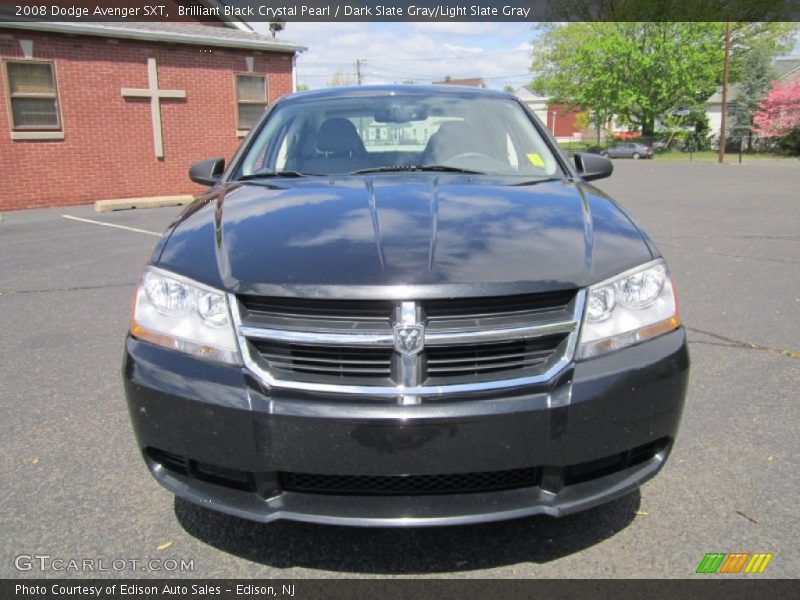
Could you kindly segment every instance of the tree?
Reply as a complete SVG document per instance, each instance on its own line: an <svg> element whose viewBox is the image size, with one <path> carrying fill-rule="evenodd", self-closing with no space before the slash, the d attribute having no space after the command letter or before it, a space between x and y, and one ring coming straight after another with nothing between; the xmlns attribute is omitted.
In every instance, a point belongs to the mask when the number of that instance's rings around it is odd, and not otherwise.
<svg viewBox="0 0 800 600"><path fill-rule="evenodd" d="M765 138L772 139L778 139L781 147L786 150L795 153L800 153L800 79L795 81L773 82L772 88L761 103L758 111L753 118L755 132Z"/></svg>
<svg viewBox="0 0 800 600"><path fill-rule="evenodd" d="M731 81L737 82L748 76L748 69L754 69L753 61L767 56L769 61L791 50L795 43L795 36L798 31L798 24L787 22L733 22L731 26Z"/></svg>
<svg viewBox="0 0 800 600"><path fill-rule="evenodd" d="M307 91L309 88L308 84L303 83L299 83L298 82L296 91L299 92Z"/></svg>
<svg viewBox="0 0 800 600"><path fill-rule="evenodd" d="M269 29L273 38L275 38L277 33L285 29L285 21L281 20L270 22Z"/></svg>
<svg viewBox="0 0 800 600"><path fill-rule="evenodd" d="M613 115L634 126L641 128L643 135L653 135L656 119L672 112L681 105L711 96L721 76L722 49L718 42L721 23L651 22L605 22L600 23L552 23L541 26L543 34L534 44L534 89L540 93L553 96L556 101L594 110L596 122L603 122Z"/></svg>
<svg viewBox="0 0 800 600"><path fill-rule="evenodd" d="M504 88L503 88L505 92L513 94L515 91L515 90L514 86L510 85L505 85Z"/></svg>
<svg viewBox="0 0 800 600"><path fill-rule="evenodd" d="M641 128L643 134L652 135L656 119L664 120L678 108L702 104L721 83L724 23L714 22L612 22L551 23L540 26L542 34L534 43L532 71L536 74L532 87L537 92L553 96L558 102L592 109L597 123L618 114L622 121ZM794 23L731 23L731 54L730 79L733 83L750 77L755 90L759 85L749 73L754 73L753 55L772 58L791 47L797 27ZM576 0L570 10L598 9L591 18L608 18L609 14L622 21L630 16L630 11L651 5L666 6L670 3L625 1L587 2Z"/></svg>
<svg viewBox="0 0 800 600"><path fill-rule="evenodd" d="M742 144L746 138L748 150L752 148L752 135L753 117L766 93L770 89L771 83L775 76L775 71L772 65L773 53L771 49L762 44L751 49L742 57L737 85L738 95L736 99L737 112L731 128L731 139Z"/></svg>
<svg viewBox="0 0 800 600"><path fill-rule="evenodd" d="M347 86L352 85L355 83L354 77L339 71L327 80L327 87Z"/></svg>

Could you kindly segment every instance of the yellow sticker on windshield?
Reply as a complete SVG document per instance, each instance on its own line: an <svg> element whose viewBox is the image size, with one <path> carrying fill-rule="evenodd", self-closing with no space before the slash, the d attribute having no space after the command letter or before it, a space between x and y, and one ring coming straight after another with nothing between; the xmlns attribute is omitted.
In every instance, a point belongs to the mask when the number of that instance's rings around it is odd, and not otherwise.
<svg viewBox="0 0 800 600"><path fill-rule="evenodd" d="M541 157L538 153L527 153L526 155L529 161L533 166L540 167L545 167L544 162Z"/></svg>

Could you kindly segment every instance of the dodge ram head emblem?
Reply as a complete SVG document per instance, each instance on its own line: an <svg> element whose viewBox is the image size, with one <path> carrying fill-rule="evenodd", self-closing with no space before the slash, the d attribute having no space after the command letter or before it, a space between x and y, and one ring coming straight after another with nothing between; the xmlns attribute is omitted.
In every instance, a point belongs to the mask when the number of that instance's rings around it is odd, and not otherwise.
<svg viewBox="0 0 800 600"><path fill-rule="evenodd" d="M424 343L424 326L416 324L396 324L393 329L394 345L396 350L402 354L407 355L414 355L418 353L423 349Z"/></svg>

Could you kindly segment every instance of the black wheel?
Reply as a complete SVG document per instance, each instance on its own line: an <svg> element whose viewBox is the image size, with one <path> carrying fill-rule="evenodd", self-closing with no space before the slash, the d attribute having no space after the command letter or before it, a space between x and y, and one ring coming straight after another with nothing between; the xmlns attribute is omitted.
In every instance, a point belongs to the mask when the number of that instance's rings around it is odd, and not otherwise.
<svg viewBox="0 0 800 600"><path fill-rule="evenodd" d="M641 156L640 155L638 152L634 152L632 156L632 158L636 160L640 159Z"/></svg>

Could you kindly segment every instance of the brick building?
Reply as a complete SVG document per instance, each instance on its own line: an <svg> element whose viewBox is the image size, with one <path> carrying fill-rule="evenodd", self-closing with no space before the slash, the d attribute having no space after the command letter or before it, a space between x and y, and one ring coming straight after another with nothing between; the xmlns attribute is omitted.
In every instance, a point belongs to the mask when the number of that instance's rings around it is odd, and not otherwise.
<svg viewBox="0 0 800 600"><path fill-rule="evenodd" d="M517 98L528 106L559 141L565 141L581 138L581 131L577 123L579 115L584 111L564 105L552 103L548 97L540 96L524 86L517 89L514 93Z"/></svg>
<svg viewBox="0 0 800 600"><path fill-rule="evenodd" d="M230 157L249 127L269 103L295 90L295 57L304 47L256 33L245 23L234 20L210 22L155 23L66 23L22 22L0 24L0 103L0 168L4 180L0 190L0 210L87 203L104 199L193 194L201 189L190 182L186 174L191 162L217 156ZM198 5L213 6L216 2L199 0Z"/></svg>

